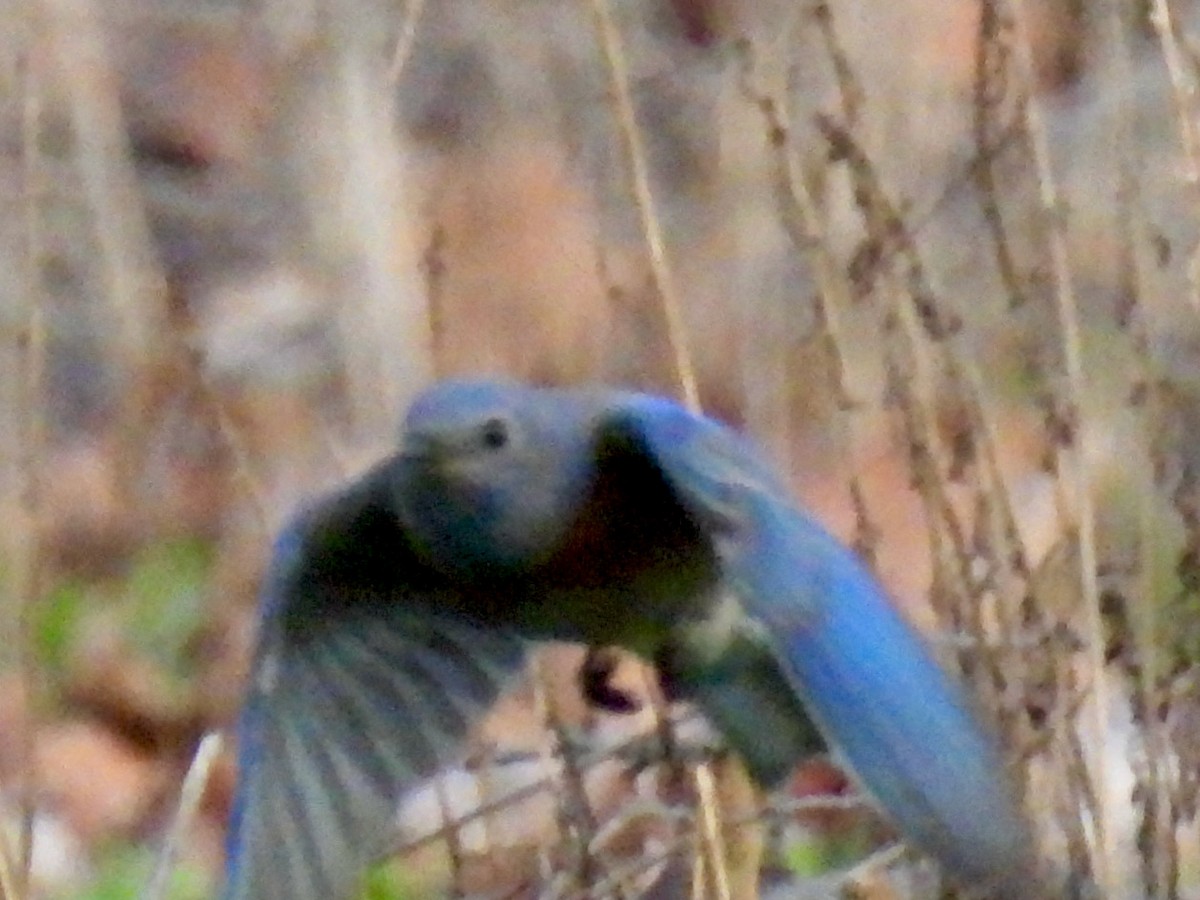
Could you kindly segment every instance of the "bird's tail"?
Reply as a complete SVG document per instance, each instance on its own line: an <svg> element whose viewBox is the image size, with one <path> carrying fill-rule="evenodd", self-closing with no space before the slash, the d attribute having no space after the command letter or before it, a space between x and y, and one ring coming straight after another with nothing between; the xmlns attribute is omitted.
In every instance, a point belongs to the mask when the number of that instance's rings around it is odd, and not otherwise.
<svg viewBox="0 0 1200 900"><path fill-rule="evenodd" d="M962 687L941 668L926 643L899 613L856 557L831 539L812 575L829 601L772 640L778 663L802 698L810 714L840 756L901 831L966 882L1001 886L1029 873L1032 852L1029 828L1021 813L997 741L981 723Z"/></svg>
<svg viewBox="0 0 1200 900"><path fill-rule="evenodd" d="M972 703L957 681L941 668L927 644L897 610L859 559L809 519L796 515L778 522L779 543L758 546L741 569L751 598L788 598L788 602L756 601L752 615L739 616L743 629L718 659L674 667L686 693L699 703L764 786L778 785L806 757L821 747L820 735L901 832L965 883L997 886L1030 876L1032 855L1030 831L1018 805L997 741L976 715Z"/></svg>

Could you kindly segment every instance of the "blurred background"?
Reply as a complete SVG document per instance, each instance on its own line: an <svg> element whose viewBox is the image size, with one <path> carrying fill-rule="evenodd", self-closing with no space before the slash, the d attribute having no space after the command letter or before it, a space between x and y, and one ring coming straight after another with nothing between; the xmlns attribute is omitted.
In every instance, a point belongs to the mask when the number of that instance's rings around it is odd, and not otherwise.
<svg viewBox="0 0 1200 900"><path fill-rule="evenodd" d="M0 5L0 855L3 897L125 898L148 886L199 739L236 715L254 633L255 591L271 535L302 498L357 472L388 449L407 399L436 376L493 373L550 385L602 381L674 394L753 434L811 510L865 554L894 597L970 682L998 725L1046 856L1088 896L1200 898L1200 598L1200 107L1200 10L1192 0L891 0L285 0L1 0ZM653 727L652 715L604 716L577 697L578 648L554 648L472 740L472 764L415 796L401 815L397 859L376 875L372 897L694 897L696 797L619 755L589 766L564 748L611 745ZM764 894L780 897L944 897L927 865L878 850L894 837L848 794L845 776L823 761L802 769L773 807ZM162 897L208 897L217 883L234 772L228 745L214 760L176 842L179 857ZM519 787L523 797L432 840L420 836ZM639 691L635 665L617 676Z"/></svg>

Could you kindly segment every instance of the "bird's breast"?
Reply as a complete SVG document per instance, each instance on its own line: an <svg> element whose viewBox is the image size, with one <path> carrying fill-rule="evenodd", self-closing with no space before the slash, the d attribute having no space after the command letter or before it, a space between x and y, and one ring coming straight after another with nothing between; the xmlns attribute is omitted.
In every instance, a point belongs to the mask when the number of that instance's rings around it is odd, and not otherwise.
<svg viewBox="0 0 1200 900"><path fill-rule="evenodd" d="M547 637L597 645L618 645L651 659L675 631L705 619L716 602L716 572L702 559L691 553L671 557L618 559L610 556L580 556L572 558L569 566L557 561L545 568L536 582L539 588L522 603L521 616L527 629L539 631Z"/></svg>

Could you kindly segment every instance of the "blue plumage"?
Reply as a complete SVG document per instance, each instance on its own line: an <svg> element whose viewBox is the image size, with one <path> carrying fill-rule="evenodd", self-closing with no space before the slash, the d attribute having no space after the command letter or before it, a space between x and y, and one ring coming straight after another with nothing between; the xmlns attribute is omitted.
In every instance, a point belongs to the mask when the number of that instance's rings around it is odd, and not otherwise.
<svg viewBox="0 0 1200 900"><path fill-rule="evenodd" d="M827 739L901 831L965 882L1011 884L1028 869L1029 840L993 742L972 713L970 704L857 558L789 500L787 492L742 436L660 397L603 390L555 391L486 382L452 382L436 386L416 401L406 420L398 453L300 518L276 552L254 682L243 720L243 771L227 898L347 897L386 820L387 810L414 780L453 759L463 733L520 664L523 641L551 637L630 648L657 663L667 685L705 710L761 783L773 786ZM281 866L283 890L271 885Z"/></svg>
<svg viewBox="0 0 1200 900"><path fill-rule="evenodd" d="M724 574L750 619L760 624L762 637L817 725L902 832L959 874L973 880L992 877L1021 861L1028 850L1025 826L1015 809L1002 761L992 740L980 727L962 690L941 670L923 641L900 615L859 559L811 518L797 509L746 447L705 421L653 404L634 403L633 425L668 478L698 515L711 508L735 508L733 533L722 556ZM733 744L757 740L753 733L727 735Z"/></svg>

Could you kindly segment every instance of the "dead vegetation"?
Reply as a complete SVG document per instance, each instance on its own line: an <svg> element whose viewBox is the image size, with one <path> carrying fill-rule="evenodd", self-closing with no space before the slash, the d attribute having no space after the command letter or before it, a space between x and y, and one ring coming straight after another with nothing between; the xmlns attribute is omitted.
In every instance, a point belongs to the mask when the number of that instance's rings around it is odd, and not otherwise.
<svg viewBox="0 0 1200 900"><path fill-rule="evenodd" d="M1188 0L1136 3L720 0L264 1L12 0L0 6L0 508L3 512L0 704L0 896L131 897L150 884L152 859L179 858L176 875L153 886L151 896L206 896L218 875L232 779L231 752L194 754L201 737L231 723L253 631L254 590L271 532L299 497L360 467L390 442L398 409L430 377L485 371L551 384L600 379L674 394L754 433L808 505L867 556L896 598L964 673L998 724L1050 865L1054 896L1200 898L1196 805L1200 781L1200 454L1200 165L1196 131L1200 10ZM683 710L665 765L652 712L613 718L583 707L574 688L578 651L559 648L480 730L468 766L410 799L393 864L372 896L747 897L759 890L770 897L953 897L860 807L837 770L817 762L761 813ZM173 813L190 764L184 815ZM636 664L621 675L641 691Z"/></svg>

